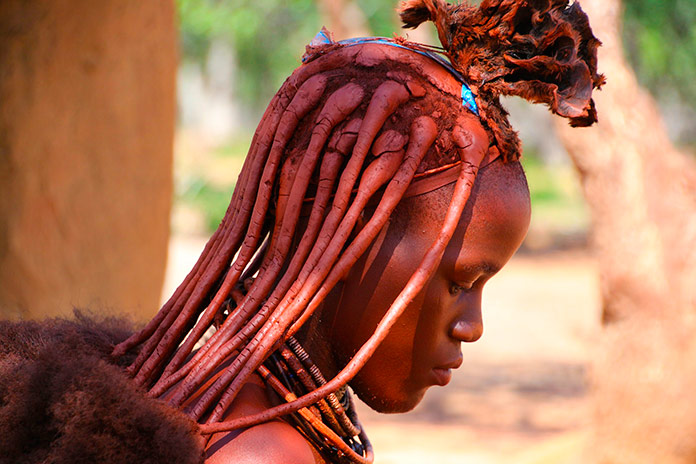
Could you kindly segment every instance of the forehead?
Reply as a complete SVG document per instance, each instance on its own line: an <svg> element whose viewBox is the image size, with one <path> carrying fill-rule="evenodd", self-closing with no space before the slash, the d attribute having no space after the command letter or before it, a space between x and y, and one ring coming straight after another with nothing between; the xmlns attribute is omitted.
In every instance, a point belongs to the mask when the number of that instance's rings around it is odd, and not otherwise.
<svg viewBox="0 0 696 464"><path fill-rule="evenodd" d="M473 253L501 255L498 260L506 261L520 244L528 228L530 216L530 206L529 193L523 171L519 163L503 163L498 160L480 171L449 247L447 253L463 251L469 256ZM441 227L454 190L454 183L425 194L404 199L394 213L392 228L408 234L415 233L421 236L425 242L432 243ZM505 243L510 243L508 247L500 247Z"/></svg>
<svg viewBox="0 0 696 464"><path fill-rule="evenodd" d="M473 213L493 215L501 212L508 206L529 213L530 209L529 191L523 169L519 162L503 162L499 159L480 169L470 196L462 215L462 219L470 219ZM443 221L453 195L455 182L450 183L425 193L402 199L392 216L392 221L394 225L423 222L430 224Z"/></svg>

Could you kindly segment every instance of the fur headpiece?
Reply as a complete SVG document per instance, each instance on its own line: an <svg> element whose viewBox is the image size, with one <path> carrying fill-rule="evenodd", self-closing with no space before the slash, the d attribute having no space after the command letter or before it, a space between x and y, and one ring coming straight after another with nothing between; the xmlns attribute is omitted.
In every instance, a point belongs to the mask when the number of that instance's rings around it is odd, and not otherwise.
<svg viewBox="0 0 696 464"><path fill-rule="evenodd" d="M406 28L413 28L428 20L434 22L441 42L453 64L468 80L473 89L489 108L484 117L503 148L518 148L518 142L498 101L499 95L516 95L535 103L546 103L553 113L569 119L571 126L589 126L598 120L591 92L601 87L605 80L603 75L597 73L596 49L601 43L592 33L587 17L578 3L565 0L483 0L478 7L466 4L452 5L441 0L408 0L401 4L401 18Z"/></svg>

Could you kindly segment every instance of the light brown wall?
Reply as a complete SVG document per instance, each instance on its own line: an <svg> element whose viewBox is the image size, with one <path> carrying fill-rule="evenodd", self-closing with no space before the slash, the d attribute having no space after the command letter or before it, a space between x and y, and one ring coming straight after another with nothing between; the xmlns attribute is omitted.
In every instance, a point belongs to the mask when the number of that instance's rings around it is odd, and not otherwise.
<svg viewBox="0 0 696 464"><path fill-rule="evenodd" d="M172 183L171 177L175 103L176 41L173 0L1 0L0 5L0 318L36 318L71 313L73 305L103 312L127 312L143 320L156 311L165 267Z"/></svg>

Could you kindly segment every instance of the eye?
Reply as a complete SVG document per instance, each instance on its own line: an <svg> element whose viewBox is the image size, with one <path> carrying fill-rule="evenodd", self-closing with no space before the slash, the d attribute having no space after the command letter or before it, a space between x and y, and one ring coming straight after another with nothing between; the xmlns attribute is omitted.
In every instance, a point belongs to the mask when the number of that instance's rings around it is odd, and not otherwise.
<svg viewBox="0 0 696 464"><path fill-rule="evenodd" d="M451 282L450 285L449 289L449 293L452 295L456 295L463 291L467 291L471 289L472 287L472 283L463 283Z"/></svg>

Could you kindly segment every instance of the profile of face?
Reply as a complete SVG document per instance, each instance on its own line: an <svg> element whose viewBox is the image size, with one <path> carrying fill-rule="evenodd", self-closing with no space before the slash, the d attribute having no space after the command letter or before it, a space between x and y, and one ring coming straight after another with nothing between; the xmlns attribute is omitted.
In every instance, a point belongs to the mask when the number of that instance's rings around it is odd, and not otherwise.
<svg viewBox="0 0 696 464"><path fill-rule="evenodd" d="M520 163L503 164L499 159L480 170L468 202L453 236L438 267L428 283L407 308L374 354L350 384L358 396L372 408L380 412L405 412L416 406L430 386L448 384L453 370L462 364L461 342L475 342L481 337L483 329L481 299L484 285L511 257L520 245L526 233L530 218L529 192ZM329 346L331 361L335 366L344 366L374 331L377 324L406 284L427 250L434 242L440 230L454 187L450 184L428 193L402 200L388 224L372 245L325 301L321 314L322 337Z"/></svg>

